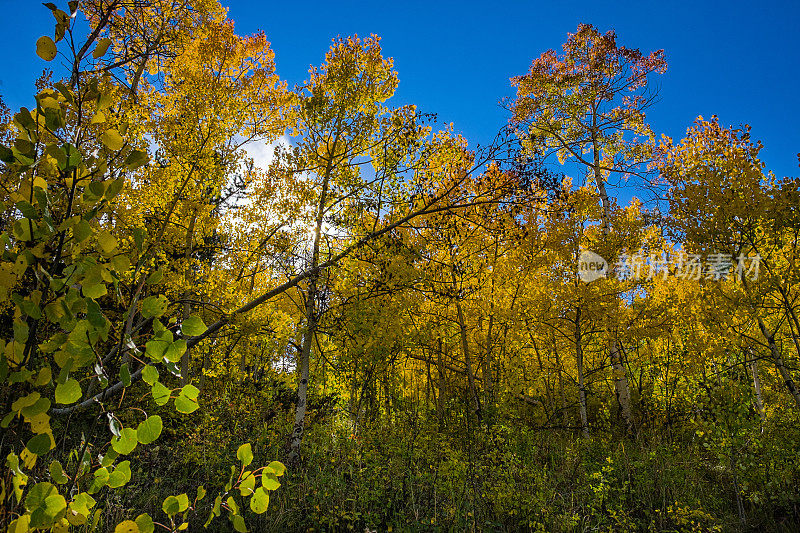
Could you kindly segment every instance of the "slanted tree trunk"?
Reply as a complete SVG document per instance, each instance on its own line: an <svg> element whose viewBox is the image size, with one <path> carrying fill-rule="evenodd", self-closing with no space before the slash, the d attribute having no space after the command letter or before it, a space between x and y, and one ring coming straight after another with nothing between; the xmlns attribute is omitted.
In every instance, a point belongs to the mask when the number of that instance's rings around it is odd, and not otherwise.
<svg viewBox="0 0 800 533"><path fill-rule="evenodd" d="M800 394L788 368L786 367L781 353L776 344L774 334L768 331L762 319L758 316L758 324L761 331L769 346L774 363L783 380L788 391L792 396L798 409L800 409Z"/></svg>
<svg viewBox="0 0 800 533"><path fill-rule="evenodd" d="M756 407L757 411L762 423L765 421L765 415L760 380L758 372L758 362L756 359L752 359L750 363L755 395ZM748 354L752 356L752 351L748 350Z"/></svg>
<svg viewBox="0 0 800 533"><path fill-rule="evenodd" d="M456 307L463 355L465 360L465 364L467 375L469 392L474 406L475 414L480 422L482 417L480 398L476 388L471 359L471 355L468 342L466 325L462 307L460 301L457 296L455 303ZM456 279L455 272L451 272L454 288L456 285Z"/></svg>

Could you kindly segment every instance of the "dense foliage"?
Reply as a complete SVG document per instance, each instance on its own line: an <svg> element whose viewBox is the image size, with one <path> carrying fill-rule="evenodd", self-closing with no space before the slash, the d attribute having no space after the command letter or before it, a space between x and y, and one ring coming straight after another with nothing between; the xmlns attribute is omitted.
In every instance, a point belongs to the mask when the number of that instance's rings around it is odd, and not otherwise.
<svg viewBox="0 0 800 533"><path fill-rule="evenodd" d="M581 24L562 47L535 58L528 72L510 80L517 93L505 101L510 120L491 146L473 151L467 140L410 106L391 103L399 80L377 37L337 39L303 86L290 88L278 78L270 45L263 33L241 38L217 0L89 0L45 5L55 19L55 32L36 41L37 55L58 65L39 79L31 108L12 113L0 100L0 396L1 526L9 531L343 531L660 531L797 530L800 526L800 393L795 382L800 362L800 181L767 173L747 128L726 127L715 117L695 120L682 141L658 140L645 115L656 102L655 78L668 68L663 51L645 53L618 45L615 34ZM254 161L246 149L266 143L275 150L269 161Z"/></svg>

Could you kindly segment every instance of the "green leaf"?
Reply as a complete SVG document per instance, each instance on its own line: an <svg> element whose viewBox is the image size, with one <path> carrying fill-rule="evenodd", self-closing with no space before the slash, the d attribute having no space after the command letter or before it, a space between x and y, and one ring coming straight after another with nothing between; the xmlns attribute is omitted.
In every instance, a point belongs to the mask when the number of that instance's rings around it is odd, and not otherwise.
<svg viewBox="0 0 800 533"><path fill-rule="evenodd" d="M181 325L181 331L184 336L198 336L204 333L207 329L207 327L204 323L200 317L193 315L183 321Z"/></svg>
<svg viewBox="0 0 800 533"><path fill-rule="evenodd" d="M41 397L41 394L38 392L33 392L22 397L13 402L11 407L12 411L20 411L24 408L34 405Z"/></svg>
<svg viewBox="0 0 800 533"><path fill-rule="evenodd" d="M94 478L92 483L88 490L89 494L94 494L103 488L107 483L110 476L108 469L106 467L102 467L94 471Z"/></svg>
<svg viewBox="0 0 800 533"><path fill-rule="evenodd" d="M200 392L198 388L190 384L187 384L181 389L180 394L190 399L195 400L198 398Z"/></svg>
<svg viewBox="0 0 800 533"><path fill-rule="evenodd" d="M154 523L151 517L146 513L142 513L134 520L139 529L140 533L154 533Z"/></svg>
<svg viewBox="0 0 800 533"><path fill-rule="evenodd" d="M250 501L250 506L251 510L257 514L263 514L267 510L269 502L269 495L264 488L258 487L255 491Z"/></svg>
<svg viewBox="0 0 800 533"><path fill-rule="evenodd" d="M7 163L13 163L14 161L13 151L4 145L0 145L0 161Z"/></svg>
<svg viewBox="0 0 800 533"><path fill-rule="evenodd" d="M183 339L179 339L171 343L166 349L164 353L164 357L171 362L175 362L179 361L187 349L187 342Z"/></svg>
<svg viewBox="0 0 800 533"><path fill-rule="evenodd" d="M78 493L70 504L70 508L78 513L88 517L91 508L92 508L96 505L96 501L91 496L86 493Z"/></svg>
<svg viewBox="0 0 800 533"><path fill-rule="evenodd" d="M119 132L115 129L108 129L101 135L100 140L109 150L116 151L120 150L124 145L124 141Z"/></svg>
<svg viewBox="0 0 800 533"><path fill-rule="evenodd" d="M148 341L145 345L145 349L146 355L154 361L161 361L164 359L165 355L170 348L172 344L170 341L159 339L155 339Z"/></svg>
<svg viewBox="0 0 800 533"><path fill-rule="evenodd" d="M237 514L231 514L230 517L236 531L240 533L247 533L247 529L244 520L242 516Z"/></svg>
<svg viewBox="0 0 800 533"><path fill-rule="evenodd" d="M101 329L106 326L106 320L102 313L100 306L92 299L90 298L86 300L87 310L87 319L91 325L96 328Z"/></svg>
<svg viewBox="0 0 800 533"><path fill-rule="evenodd" d="M26 418L30 419L42 413L46 412L50 409L51 403L49 399L43 398L39 398L33 405L27 406L21 409L21 414Z"/></svg>
<svg viewBox="0 0 800 533"><path fill-rule="evenodd" d="M129 520L125 520L117 525L114 530L114 533L139 533L139 529L137 524L133 521Z"/></svg>
<svg viewBox="0 0 800 533"><path fill-rule="evenodd" d="M92 229L89 223L85 220L81 219L75 226L73 229L73 234L74 240L78 243L82 242L88 238L92 233Z"/></svg>
<svg viewBox="0 0 800 533"><path fill-rule="evenodd" d="M94 59L98 59L102 57L107 51L109 47L112 43L111 39L107 37L100 39L95 49L92 54Z"/></svg>
<svg viewBox="0 0 800 533"><path fill-rule="evenodd" d="M54 41L50 37L46 36L42 36L37 40L36 45L36 52L39 57L46 61L51 61L55 58L57 53L57 49Z"/></svg>
<svg viewBox="0 0 800 533"><path fill-rule="evenodd" d="M242 462L244 467L248 466L252 462L253 458L252 448L250 443L245 443L238 448L237 453L237 458Z"/></svg>
<svg viewBox="0 0 800 533"><path fill-rule="evenodd" d="M160 435L163 428L163 423L161 417L158 415L152 415L138 425L137 430L137 435L138 441L142 444L149 444L155 441Z"/></svg>
<svg viewBox="0 0 800 533"><path fill-rule="evenodd" d="M104 253L109 254L117 248L118 244L115 238L108 230L104 230L97 235L97 241Z"/></svg>
<svg viewBox="0 0 800 533"><path fill-rule="evenodd" d="M150 285L154 285L159 283L162 281L163 277L163 271L159 270L157 270L148 276L147 281L146 279L146 284Z"/></svg>
<svg viewBox="0 0 800 533"><path fill-rule="evenodd" d="M274 474L264 473L262 476L262 486L267 490L273 491L278 489L282 485L278 481Z"/></svg>
<svg viewBox="0 0 800 533"><path fill-rule="evenodd" d="M211 512L207 520L203 526L207 528L208 526L214 518L221 515L221 502L222 500L221 495L217 495Z"/></svg>
<svg viewBox="0 0 800 533"><path fill-rule="evenodd" d="M115 437L111 443L113 449L118 453L124 455L130 454L136 447L138 443L138 431L132 428L128 427L122 430L120 437Z"/></svg>
<svg viewBox="0 0 800 533"><path fill-rule="evenodd" d="M96 299L101 297L107 294L107 288L105 284L99 281L98 283L90 285L83 285L82 288L83 295L86 297Z"/></svg>
<svg viewBox="0 0 800 533"><path fill-rule="evenodd" d="M178 412L185 414L189 414L197 410L199 407L198 403L182 394L179 394L179 396L175 398L175 407Z"/></svg>
<svg viewBox="0 0 800 533"><path fill-rule="evenodd" d="M125 164L130 170L134 170L148 163L149 158L147 152L143 151L136 150L132 150L125 160Z"/></svg>
<svg viewBox="0 0 800 533"><path fill-rule="evenodd" d="M105 197L109 200L113 200L121 190L124 184L124 178L121 177L111 182L108 186L105 192Z"/></svg>
<svg viewBox="0 0 800 533"><path fill-rule="evenodd" d="M269 463L268 468L271 468L275 473L275 475L279 477L285 474L286 468L284 464L278 461L273 461Z"/></svg>
<svg viewBox="0 0 800 533"><path fill-rule="evenodd" d="M115 449L111 448L107 450L106 455L103 455L100 464L102 466L107 468L113 465L116 460L120 455ZM112 440L120 437L121 433L120 436L113 436Z"/></svg>
<svg viewBox="0 0 800 533"><path fill-rule="evenodd" d="M123 486L130 481L131 478L130 461L123 461L117 465L109 477L108 482L109 487L114 488L118 488Z"/></svg>
<svg viewBox="0 0 800 533"><path fill-rule="evenodd" d="M25 500L25 506L31 513L31 520L30 524L32 528L46 528L52 526L63 514L66 510L66 501L64 497L59 494L57 488L51 484L46 482L41 482L33 486L28 493Z"/></svg>
<svg viewBox="0 0 800 533"><path fill-rule="evenodd" d="M32 453L41 456L47 453L51 448L51 436L47 433L36 435L27 441L26 448Z"/></svg>
<svg viewBox="0 0 800 533"><path fill-rule="evenodd" d="M32 240L32 230L35 231L36 227L35 223L29 219L23 218L15 222L12 230L14 235L18 240L27 242Z"/></svg>
<svg viewBox="0 0 800 533"><path fill-rule="evenodd" d="M180 512L182 512L188 509L189 503L188 497L185 493L177 496L168 496L164 501L162 505L162 510L170 517Z"/></svg>
<svg viewBox="0 0 800 533"><path fill-rule="evenodd" d="M42 505L47 498L58 493L57 488L52 484L45 482L40 482L30 488L24 502L25 508L30 511L32 511Z"/></svg>
<svg viewBox="0 0 800 533"><path fill-rule="evenodd" d="M161 382L157 382L152 385L151 392L154 401L158 406L162 406L166 404L169 400L171 396L171 390L165 386Z"/></svg>
<svg viewBox="0 0 800 533"><path fill-rule="evenodd" d="M56 385L55 396L56 403L68 405L73 403L82 397L82 391L80 385L77 380L70 378L65 383Z"/></svg>
<svg viewBox="0 0 800 533"><path fill-rule="evenodd" d="M142 302L142 306L141 313L144 318L159 317L165 313L168 303L165 297L163 296L152 296L145 298Z"/></svg>
<svg viewBox="0 0 800 533"><path fill-rule="evenodd" d="M69 477L65 473L61 464L59 461L52 461L49 467L49 471L51 478L55 483L59 484L63 484L69 481Z"/></svg>
<svg viewBox="0 0 800 533"><path fill-rule="evenodd" d="M239 485L239 489L241 496L245 497L253 494L255 490L256 480L255 476L250 471L243 473L244 477Z"/></svg>
<svg viewBox="0 0 800 533"><path fill-rule="evenodd" d="M128 364L127 363L123 363L120 368L119 375L121 381L125 387L131 386L132 380Z"/></svg>
<svg viewBox="0 0 800 533"><path fill-rule="evenodd" d="M41 309L33 301L25 299L19 302L19 306L22 311L28 316L32 318L37 320L41 318Z"/></svg>
<svg viewBox="0 0 800 533"><path fill-rule="evenodd" d="M159 377L158 371L155 367L151 365L147 365L142 371L142 378L148 385L152 385L156 383Z"/></svg>

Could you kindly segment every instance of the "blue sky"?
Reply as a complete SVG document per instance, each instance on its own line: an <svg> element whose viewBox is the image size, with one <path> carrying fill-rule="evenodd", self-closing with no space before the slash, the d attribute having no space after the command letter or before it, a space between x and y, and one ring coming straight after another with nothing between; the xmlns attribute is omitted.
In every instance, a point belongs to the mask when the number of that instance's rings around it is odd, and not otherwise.
<svg viewBox="0 0 800 533"><path fill-rule="evenodd" d="M279 74L292 85L304 81L309 64L319 64L335 36L380 34L385 55L394 57L401 82L397 95L399 103L416 103L422 111L438 113L440 121L451 122L473 143L487 143L508 118L497 102L512 93L508 78L525 72L533 59L549 48L558 48L581 21L592 24L603 30L616 29L619 44L647 51L664 48L670 69L659 79L661 99L648 115L655 131L680 139L696 116L717 114L724 124L751 124L753 137L764 142L763 160L779 175L800 176L796 155L800 150L800 30L800 1L783 1L603 2L599 1L547 2L372 2L259 2L252 0L222 0L241 35L264 29L275 51ZM34 79L45 65L34 53L36 38L52 32L52 16L39 2L28 0L0 0L0 48L5 52L0 75L0 92L12 110L29 103Z"/></svg>

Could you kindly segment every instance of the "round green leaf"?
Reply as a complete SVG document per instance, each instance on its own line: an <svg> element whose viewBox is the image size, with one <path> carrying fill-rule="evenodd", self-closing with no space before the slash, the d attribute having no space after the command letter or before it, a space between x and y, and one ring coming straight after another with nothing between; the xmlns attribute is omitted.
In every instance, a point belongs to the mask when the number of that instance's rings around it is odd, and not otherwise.
<svg viewBox="0 0 800 533"><path fill-rule="evenodd" d="M54 461L50 464L49 469L50 475L52 480L59 484L63 484L69 481L69 477L65 474L62 466L59 461Z"/></svg>
<svg viewBox="0 0 800 533"><path fill-rule="evenodd" d="M146 365L141 374L143 379L148 385L152 385L157 382L159 375L158 371L155 367L151 365Z"/></svg>
<svg viewBox="0 0 800 533"><path fill-rule="evenodd" d="M125 520L116 526L113 533L139 533L140 530L137 524L133 521L129 520Z"/></svg>
<svg viewBox="0 0 800 533"><path fill-rule="evenodd" d="M262 477L262 486L267 490L273 491L278 489L282 485L278 481L274 474L265 473Z"/></svg>
<svg viewBox="0 0 800 533"><path fill-rule="evenodd" d="M115 129L109 129L102 134L100 138L101 141L109 150L116 151L120 150L124 146L124 141L119 132Z"/></svg>
<svg viewBox="0 0 800 533"><path fill-rule="evenodd" d="M138 444L138 431L129 427L123 429L120 437L115 437L112 441L112 447L118 454L126 455L132 452Z"/></svg>
<svg viewBox="0 0 800 533"><path fill-rule="evenodd" d="M60 404L70 404L75 402L81 397L82 393L81 387L77 380L70 378L64 383L56 386L55 397L56 402Z"/></svg>
<svg viewBox="0 0 800 533"><path fill-rule="evenodd" d="M154 524L152 519L147 513L143 513L136 518L135 521L141 533L154 533Z"/></svg>
<svg viewBox="0 0 800 533"><path fill-rule="evenodd" d="M51 437L49 433L44 433L34 436L27 441L26 448L32 453L40 456L47 453L51 448Z"/></svg>
<svg viewBox="0 0 800 533"><path fill-rule="evenodd" d="M198 388L190 384L186 384L181 390L180 394L190 399L195 400L197 399L200 392Z"/></svg>
<svg viewBox="0 0 800 533"><path fill-rule="evenodd" d="M245 467L251 463L253 459L253 455L252 448L250 443L245 443L238 448L237 453L237 458L242 462Z"/></svg>
<svg viewBox="0 0 800 533"><path fill-rule="evenodd" d="M142 302L142 306L141 313L144 318L148 318L161 316L166 311L167 305L166 299L162 296L157 297L155 296L146 297Z"/></svg>
<svg viewBox="0 0 800 533"><path fill-rule="evenodd" d="M200 317L193 315L183 321L181 325L181 329L183 336L198 336L204 333L207 329L207 327L204 323Z"/></svg>
<svg viewBox="0 0 800 533"><path fill-rule="evenodd" d="M271 468L275 473L275 475L279 477L285 474L286 468L284 464L278 461L273 461L269 463L268 468Z"/></svg>
<svg viewBox="0 0 800 533"><path fill-rule="evenodd" d="M108 482L109 487L114 488L118 488L124 486L131 478L130 461L123 461L117 465L109 477Z"/></svg>
<svg viewBox="0 0 800 533"><path fill-rule="evenodd" d="M134 170L144 165L148 162L148 156L147 152L136 150L132 150L125 160L125 164L130 170Z"/></svg>
<svg viewBox="0 0 800 533"><path fill-rule="evenodd" d="M257 514L263 514L267 510L269 502L269 495L264 488L258 487L252 497L250 501L250 506L251 510Z"/></svg>
<svg viewBox="0 0 800 533"><path fill-rule="evenodd" d="M152 415L138 425L137 430L137 437L139 442L143 444L149 444L155 441L159 436L163 428L163 423L161 417L158 415Z"/></svg>
<svg viewBox="0 0 800 533"><path fill-rule="evenodd" d="M230 515L230 518L233 523L235 530L240 533L247 533L247 529L244 520L242 516L237 514L233 514L235 515Z"/></svg>
<svg viewBox="0 0 800 533"><path fill-rule="evenodd" d="M200 407L196 401L189 398L181 393L175 399L175 407L178 412L185 414L189 414L197 410Z"/></svg>
<svg viewBox="0 0 800 533"><path fill-rule="evenodd" d="M37 40L36 45L36 52L39 57L46 61L51 61L55 58L57 53L57 49L54 41L50 37L46 36L42 36Z"/></svg>
<svg viewBox="0 0 800 533"><path fill-rule="evenodd" d="M45 398L41 398L32 405L26 407L21 410L21 414L26 418L30 419L40 414L48 411L51 405L50 400Z"/></svg>

